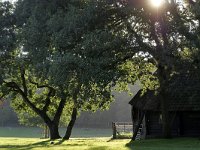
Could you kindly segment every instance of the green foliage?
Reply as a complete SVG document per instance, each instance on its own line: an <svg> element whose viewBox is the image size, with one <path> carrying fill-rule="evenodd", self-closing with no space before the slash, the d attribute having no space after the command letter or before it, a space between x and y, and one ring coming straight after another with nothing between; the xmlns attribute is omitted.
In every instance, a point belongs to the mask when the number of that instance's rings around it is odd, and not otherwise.
<svg viewBox="0 0 200 150"><path fill-rule="evenodd" d="M61 85L72 98L75 93L77 97L76 104L80 110L94 110L107 108L112 99L111 90L111 82L117 80L118 73L117 69L118 63L118 59L124 56L115 54L126 50L124 47L125 41L118 31L115 32L110 23L116 19L113 15L116 12L109 14L107 18L98 12L105 14L109 11L113 12L109 9L116 11L118 8L112 5L102 1L71 1L64 3L47 2L34 4L27 5L27 1L19 1L15 12L17 15L19 28L20 44L23 45L23 51L27 52L25 63L29 64L28 68L27 68L31 75L26 78L30 78L34 73L34 77L40 80L46 79L49 85L55 86L59 94ZM79 93L74 91L79 87Z"/></svg>
<svg viewBox="0 0 200 150"><path fill-rule="evenodd" d="M146 92L147 89L152 90L157 90L157 89L159 86L158 80L155 74L156 68L152 63L148 63L147 61L142 58L138 57L139 58L134 58L133 60L129 60L125 62L125 63L119 66L119 67L122 72L123 76L118 80L116 86L116 90L121 91L129 91L129 84L134 85L136 81L140 81L143 92Z"/></svg>
<svg viewBox="0 0 200 150"><path fill-rule="evenodd" d="M16 99L12 101L12 107L16 113L17 114L19 123L26 126L33 126L33 127L37 126L42 128L44 125L44 121L28 106L23 101L19 99L19 101L17 101ZM61 117L59 126L65 126L69 123L70 119L70 115L73 107L72 102L68 101L66 105L63 112ZM48 110L48 114L50 118L53 118L54 113L55 113L58 102L54 102L54 104L52 104L50 109ZM41 103L42 106L43 104L45 104L38 100L38 101L36 100L37 103Z"/></svg>
<svg viewBox="0 0 200 150"><path fill-rule="evenodd" d="M13 13L13 9L14 9L12 4L8 2L0 2L0 97L7 94L7 89L4 85L3 87L3 81L6 75L5 73L9 71L9 67L11 67L12 63L13 62L8 60L12 59L13 53L13 51L12 51L15 46L16 39L15 32L14 22L15 24L15 17Z"/></svg>
<svg viewBox="0 0 200 150"><path fill-rule="evenodd" d="M8 2L0 2L0 35L0 44L1 56L0 54L1 63L3 62L1 61L6 61L5 58L10 58L12 54L12 48L15 47L15 38L14 29L15 18L13 12L14 9L12 4Z"/></svg>

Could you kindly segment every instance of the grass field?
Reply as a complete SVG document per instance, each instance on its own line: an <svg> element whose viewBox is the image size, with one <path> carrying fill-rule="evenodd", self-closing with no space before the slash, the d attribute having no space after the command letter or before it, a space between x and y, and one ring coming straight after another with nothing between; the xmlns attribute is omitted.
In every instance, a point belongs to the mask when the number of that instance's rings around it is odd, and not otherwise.
<svg viewBox="0 0 200 150"><path fill-rule="evenodd" d="M72 138L68 141L64 141L64 142L60 140L54 141L54 144L51 144L51 141L45 140L40 139L43 131L39 128L6 128L0 128L0 150L42 150L46 149L51 150L66 150L64 149L71 150L200 150L200 140L197 138L181 138L165 140L163 139L159 139L143 140L139 141L131 142L127 139L115 140L111 140L111 136L112 132L110 129L94 129L74 128L72 136L77 138ZM64 128L59 131L63 134L64 132Z"/></svg>
<svg viewBox="0 0 200 150"><path fill-rule="evenodd" d="M183 138L166 140L162 139L147 140L143 140L134 142L130 142L130 140L111 140L108 138L93 138L95 139L90 138L86 139L87 138L71 139L68 141L63 142L58 140L59 141L54 141L54 144L50 144L50 141L48 141L32 138L0 138L0 149L3 150L42 150L46 149L51 150L66 150L64 149L71 150L200 150L200 140L196 138Z"/></svg>
<svg viewBox="0 0 200 150"><path fill-rule="evenodd" d="M13 137L30 138L40 138L42 135L42 129L40 128L21 127L16 128L6 127L0 127L0 137ZM95 129L89 128L91 129L85 128L74 128L72 132L72 137L75 138L80 138L97 137L111 137L112 133L112 130L110 129ZM65 131L67 130L63 128L60 129L60 134L63 135L64 135Z"/></svg>

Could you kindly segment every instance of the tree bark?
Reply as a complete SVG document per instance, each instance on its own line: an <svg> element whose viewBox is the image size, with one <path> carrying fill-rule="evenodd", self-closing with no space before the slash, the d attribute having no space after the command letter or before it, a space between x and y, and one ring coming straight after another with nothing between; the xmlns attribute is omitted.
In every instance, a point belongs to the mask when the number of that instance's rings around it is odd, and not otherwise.
<svg viewBox="0 0 200 150"><path fill-rule="evenodd" d="M68 140L70 138L72 131L72 127L73 129L77 116L77 109L75 108L73 108L73 113L72 111L71 119L68 125L67 130L64 137L62 138L66 140Z"/></svg>
<svg viewBox="0 0 200 150"><path fill-rule="evenodd" d="M138 123L135 128L133 134L132 141L135 141L137 134L139 130L141 124L143 120L145 113L145 111L142 111L142 113L138 122Z"/></svg>
<svg viewBox="0 0 200 150"><path fill-rule="evenodd" d="M161 104L162 120L162 133L164 138L171 138L171 129L170 122L169 113L168 109L169 105L167 101L169 100L166 99L166 95L161 91L160 95L161 97Z"/></svg>
<svg viewBox="0 0 200 150"><path fill-rule="evenodd" d="M61 138L61 136L59 134L59 129L58 131L59 127L59 122L55 122L51 121L49 117L48 118L47 114L41 111L40 114L38 114L43 120L48 127L49 129L50 135L50 139L53 140Z"/></svg>
<svg viewBox="0 0 200 150"><path fill-rule="evenodd" d="M169 105L166 93L167 83L168 82L167 79L167 71L165 71L164 66L159 66L158 69L160 84L160 93L159 91L161 105L162 121L162 133L164 138L171 138L171 129L170 125L169 110L168 111Z"/></svg>
<svg viewBox="0 0 200 150"><path fill-rule="evenodd" d="M53 140L61 138L59 134L58 127L58 125L56 124L50 123L52 124L47 124L47 125L49 129L50 135L50 139Z"/></svg>
<svg viewBox="0 0 200 150"><path fill-rule="evenodd" d="M63 98L62 98L60 102L54 117L53 120L54 123L57 124L55 123L59 124L60 119L63 112L64 106L65 108L66 101L66 97L65 97Z"/></svg>

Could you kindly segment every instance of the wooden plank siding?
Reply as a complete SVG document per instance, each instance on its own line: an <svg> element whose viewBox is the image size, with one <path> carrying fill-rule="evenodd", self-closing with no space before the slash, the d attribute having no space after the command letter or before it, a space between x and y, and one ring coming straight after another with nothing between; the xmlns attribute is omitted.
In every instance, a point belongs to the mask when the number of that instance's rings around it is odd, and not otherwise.
<svg viewBox="0 0 200 150"><path fill-rule="evenodd" d="M147 136L150 135L157 136L161 136L162 134L162 126L159 121L159 117L160 117L158 112L147 112L146 117L146 132Z"/></svg>
<svg viewBox="0 0 200 150"><path fill-rule="evenodd" d="M182 129L181 135L184 136L200 136L200 112L184 112L181 116L181 122L182 120L181 125L182 125L181 129Z"/></svg>
<svg viewBox="0 0 200 150"><path fill-rule="evenodd" d="M200 112L172 112L170 113L171 125L171 133L173 137L180 136L185 136L189 137L200 136ZM146 136L149 137L161 137L162 135L162 126L160 112L148 112L146 115Z"/></svg>

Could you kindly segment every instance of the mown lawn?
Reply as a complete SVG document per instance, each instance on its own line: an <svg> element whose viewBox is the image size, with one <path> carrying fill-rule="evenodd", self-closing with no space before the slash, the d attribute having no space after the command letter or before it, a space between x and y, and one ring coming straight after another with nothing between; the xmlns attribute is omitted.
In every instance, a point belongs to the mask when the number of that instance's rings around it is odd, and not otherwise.
<svg viewBox="0 0 200 150"><path fill-rule="evenodd" d="M66 150L64 149L71 150L200 150L200 140L196 138L182 138L166 140L162 139L144 140L134 142L130 142L130 140L111 140L108 138L81 138L71 139L68 141L63 142L58 140L51 144L51 141L32 138L0 138L0 149L3 150L42 150L46 149L51 150Z"/></svg>
<svg viewBox="0 0 200 150"><path fill-rule="evenodd" d="M0 127L0 137L9 137L32 138L38 138L42 137L42 130L41 128L31 127ZM72 136L71 137L76 138L80 138L97 137L111 137L112 135L112 129L102 129L84 128L73 128L72 132ZM60 128L60 134L63 135L66 131L66 129L64 128Z"/></svg>

